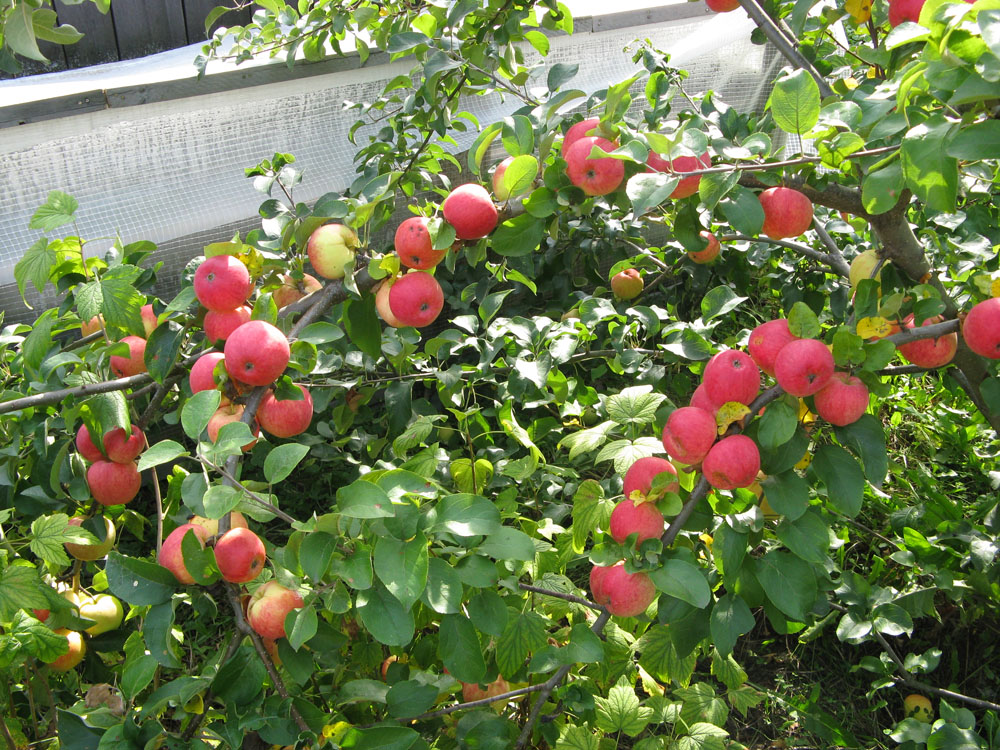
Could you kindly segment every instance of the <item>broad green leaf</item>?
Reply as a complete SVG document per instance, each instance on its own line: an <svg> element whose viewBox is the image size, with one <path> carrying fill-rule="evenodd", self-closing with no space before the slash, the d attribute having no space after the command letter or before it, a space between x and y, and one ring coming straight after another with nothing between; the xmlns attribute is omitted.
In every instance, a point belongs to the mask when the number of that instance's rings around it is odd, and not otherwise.
<svg viewBox="0 0 1000 750"><path fill-rule="evenodd" d="M642 706L628 677L622 676L616 684L609 690L607 698L594 696L597 715L597 726L604 731L610 733L622 732L631 737L638 735L646 728L652 716L652 709Z"/></svg>
<svg viewBox="0 0 1000 750"><path fill-rule="evenodd" d="M741 305L748 297L738 297L729 285L721 285L709 291L703 298L700 306L702 318L706 322L727 314Z"/></svg>
<svg viewBox="0 0 1000 750"><path fill-rule="evenodd" d="M888 471L888 458L884 428L878 418L870 414L864 414L860 419L848 426L834 428L837 439L841 444L852 449L862 460L865 476L875 486L881 485Z"/></svg>
<svg viewBox="0 0 1000 750"><path fill-rule="evenodd" d="M536 218L527 212L501 223L490 236L492 249L499 255L509 257L518 257L530 254L537 250L545 234L546 221Z"/></svg>
<svg viewBox="0 0 1000 750"><path fill-rule="evenodd" d="M63 192L54 190L48 194L46 203L39 207L33 215L29 223L30 228L48 232L74 221L78 203L73 197ZM9 23L6 31L10 31Z"/></svg>
<svg viewBox="0 0 1000 750"><path fill-rule="evenodd" d="M812 339L817 338L821 335L821 330L817 316L809 306L803 302L798 301L792 306L788 316L789 329L793 336L800 338L807 338Z"/></svg>
<svg viewBox="0 0 1000 750"><path fill-rule="evenodd" d="M169 323L164 322L156 327L148 337L143 357L148 373L158 384L163 385L168 375L172 372L180 354L181 347L185 339L185 330L179 326L173 326Z"/></svg>
<svg viewBox="0 0 1000 750"><path fill-rule="evenodd" d="M428 575L427 584L421 597L421 601L440 614L454 614L461 611L464 591L461 579L454 567L444 560L437 557L430 557L428 561Z"/></svg>
<svg viewBox="0 0 1000 750"><path fill-rule="evenodd" d="M712 686L706 682L698 682L687 687L675 691L675 696L682 701L680 720L684 724L692 728L700 722L704 722L714 726L717 731L720 726L725 725L729 712L725 703L716 693Z"/></svg>
<svg viewBox="0 0 1000 750"><path fill-rule="evenodd" d="M215 389L201 391L193 395L184 405L181 410L181 424L186 435L193 440L198 440L207 427L209 421L219 407L221 399L221 393Z"/></svg>
<svg viewBox="0 0 1000 750"><path fill-rule="evenodd" d="M697 661L697 652L693 651L683 658L679 656L669 631L670 626L652 626L636 643L636 650L640 652L639 664L651 674L662 682L668 683L672 681L684 685L688 684Z"/></svg>
<svg viewBox="0 0 1000 750"><path fill-rule="evenodd" d="M955 210L958 184L958 167L956 159L947 155L947 149L956 125L940 114L935 114L923 122L913 127L904 135L900 151L903 175L907 185L919 199L925 203L930 210L948 213Z"/></svg>
<svg viewBox="0 0 1000 750"><path fill-rule="evenodd" d="M386 695L386 702L389 715L398 719L417 716L431 709L438 697L438 689L433 685L425 684L415 680L405 680L394 684L389 689ZM399 738L410 738L409 734L399 732Z"/></svg>
<svg viewBox="0 0 1000 750"><path fill-rule="evenodd" d="M496 506L484 497L470 494L448 495L440 501L437 507L437 522L434 528L438 528L460 536L466 537L496 533L500 528L500 513Z"/></svg>
<svg viewBox="0 0 1000 750"><path fill-rule="evenodd" d="M255 699L260 693L267 674L263 664L252 646L246 644L238 648L229 660L220 666L211 684L211 689L221 700L240 705L244 705Z"/></svg>
<svg viewBox="0 0 1000 750"><path fill-rule="evenodd" d="M475 464L470 458L462 458L452 461L449 467L449 472L458 490L464 493L476 493L484 490L491 480L494 474L493 464L488 460L481 458L475 460Z"/></svg>
<svg viewBox="0 0 1000 750"><path fill-rule="evenodd" d="M633 463L639 459L663 453L663 446L659 439L651 437L641 437L634 440L619 440L606 444L594 459L596 463L609 460L613 461L616 472L623 475Z"/></svg>
<svg viewBox="0 0 1000 750"><path fill-rule="evenodd" d="M757 560L757 577L769 600L784 614L796 621L803 622L816 599L817 591L816 577L810 564L786 551L772 550Z"/></svg>
<svg viewBox="0 0 1000 750"><path fill-rule="evenodd" d="M902 167L898 160L865 176L862 185L862 202L866 211L872 214L881 214L887 212L896 205L905 186Z"/></svg>
<svg viewBox="0 0 1000 750"><path fill-rule="evenodd" d="M676 750L723 750L727 747L726 738L730 735L727 731L712 723L706 722L697 722L689 727L687 734L679 738L676 743Z"/></svg>
<svg viewBox="0 0 1000 750"><path fill-rule="evenodd" d="M47 58L42 54L38 47L35 34L33 19L34 6L27 2L19 2L12 5L6 5L4 10L5 16L3 30L6 44L12 52L26 58L43 62L48 62Z"/></svg>
<svg viewBox="0 0 1000 750"><path fill-rule="evenodd" d="M636 217L640 217L668 199L679 183L679 178L673 174L658 172L652 173L642 172L630 177L626 185L626 194L632 204L633 213Z"/></svg>
<svg viewBox="0 0 1000 750"><path fill-rule="evenodd" d="M764 218L764 212L759 200L755 194L747 189L737 185L719 204L726 219L738 232L750 236L755 236L759 234L763 226Z"/></svg>
<svg viewBox="0 0 1000 750"><path fill-rule="evenodd" d="M501 597L495 590L486 588L471 597L466 605L470 619L478 630L489 635L500 637L506 628L508 617L508 611Z"/></svg>
<svg viewBox="0 0 1000 750"><path fill-rule="evenodd" d="M362 480L358 480L337 490L337 504L339 512L346 517L364 519L388 517L392 517L395 513L391 500L384 490L372 483Z"/></svg>
<svg viewBox="0 0 1000 750"><path fill-rule="evenodd" d="M439 628L438 655L451 675L462 682L473 683L480 683L486 677L486 665L483 655L483 649L472 622L462 614L450 614L443 617Z"/></svg>
<svg viewBox="0 0 1000 750"><path fill-rule="evenodd" d="M590 428L566 435L559 443L560 447L569 448L569 461L571 462L579 455L595 450L603 445L607 441L609 433L614 429L616 423L609 420Z"/></svg>
<svg viewBox="0 0 1000 750"><path fill-rule="evenodd" d="M711 591L705 576L697 566L679 559L666 560L661 568L650 573L650 577L658 590L688 603L695 607L700 608L707 606L711 599Z"/></svg>
<svg viewBox="0 0 1000 750"><path fill-rule="evenodd" d="M286 614L285 623L285 630L288 634L287 639L293 650L298 651L302 645L312 639L316 634L318 626L318 618L315 607L311 603L305 606L292 610Z"/></svg>
<svg viewBox="0 0 1000 750"><path fill-rule="evenodd" d="M818 84L806 70L798 69L779 78L775 83L768 103L776 124L783 130L792 134L802 135L812 129L818 121L820 112L820 94Z"/></svg>
<svg viewBox="0 0 1000 750"><path fill-rule="evenodd" d="M543 618L534 612L528 611L519 614L514 618L509 620L503 633L497 641L496 656L497 666L502 676L512 677L523 665L530 653L547 645L547 637Z"/></svg>
<svg viewBox="0 0 1000 750"><path fill-rule="evenodd" d="M531 537L518 529L503 526L495 532L487 536L478 548L481 553L499 560L518 560L528 562L533 561L535 554L535 547Z"/></svg>
<svg viewBox="0 0 1000 750"><path fill-rule="evenodd" d="M607 404L607 411L609 418L620 425L633 424L648 424L654 420L657 408L667 398L662 394L653 392L652 386L633 386L625 389L609 398Z"/></svg>
<svg viewBox="0 0 1000 750"><path fill-rule="evenodd" d="M350 299L345 302L343 315L341 319L346 333L352 342L364 353L376 360L381 356L382 327L375 306L375 295L368 294L359 299Z"/></svg>
<svg viewBox="0 0 1000 750"><path fill-rule="evenodd" d="M797 401L795 407L791 406L784 398L770 403L765 412L760 418L757 434L757 441L762 448L773 450L792 439L798 426L798 414Z"/></svg>
<svg viewBox="0 0 1000 750"><path fill-rule="evenodd" d="M78 544L95 544L99 541L89 532L78 526L69 526L69 518L66 514L56 513L56 514L39 516L31 523L31 538L29 546L32 552L42 560L61 566L70 565L70 560L63 545L68 542Z"/></svg>
<svg viewBox="0 0 1000 750"><path fill-rule="evenodd" d="M515 115L511 117L505 117L502 122L501 138L506 151L512 156L517 157L521 155L530 155L534 149L534 134L530 119L523 115Z"/></svg>
<svg viewBox="0 0 1000 750"><path fill-rule="evenodd" d="M845 449L834 445L823 445L816 450L811 467L825 484L830 501L839 511L851 517L856 516L861 508L864 495L865 477L860 465Z"/></svg>
<svg viewBox="0 0 1000 750"><path fill-rule="evenodd" d="M8 567L0 573L0 619L7 621L12 620L17 610L24 608L48 608L48 602L44 590L45 585L41 581L35 568L29 565L16 564Z"/></svg>
<svg viewBox="0 0 1000 750"><path fill-rule="evenodd" d="M503 192L509 197L516 197L522 195L530 190L538 174L539 165L537 159L530 154L523 154L515 157L505 170L502 177L502 184Z"/></svg>
<svg viewBox="0 0 1000 750"><path fill-rule="evenodd" d="M410 610L421 594L426 586L428 570L428 557L427 540L423 533L418 533L414 538L406 542L387 537L378 538L374 551L374 571L389 592L397 598L406 610Z"/></svg>
<svg viewBox="0 0 1000 750"><path fill-rule="evenodd" d="M776 528L775 533L785 546L799 557L808 562L822 564L827 559L830 542L829 533L829 527L817 510L809 509L800 517L793 521L786 518Z"/></svg>
<svg viewBox="0 0 1000 750"><path fill-rule="evenodd" d="M377 582L369 589L360 591L357 596L356 605L365 630L380 643L389 646L404 646L412 640L415 626L412 612L402 606L397 598L390 593L381 583Z"/></svg>
<svg viewBox="0 0 1000 750"><path fill-rule="evenodd" d="M292 443L276 446L266 457L264 463L264 475L268 482L274 484L279 482L288 477L295 468L309 452L309 445Z"/></svg>
<svg viewBox="0 0 1000 750"><path fill-rule="evenodd" d="M138 470L141 472L154 467L173 461L179 457L189 455L187 450L181 445L175 441L171 440L163 440L151 446L140 455L138 462Z"/></svg>
<svg viewBox="0 0 1000 750"><path fill-rule="evenodd" d="M126 698L131 699L148 686L152 681L158 666L158 662L147 650L142 634L137 631L132 631L125 643L124 648L125 660L122 671L121 688Z"/></svg>
<svg viewBox="0 0 1000 750"><path fill-rule="evenodd" d="M122 555L114 551L110 551L105 570L110 592L131 605L135 606L160 604L169 601L177 586L177 580L169 570L155 563Z"/></svg>
<svg viewBox="0 0 1000 750"><path fill-rule="evenodd" d="M338 544L338 539L332 535L322 531L315 531L306 535L301 542L298 553L299 563L305 573L314 581L321 581L329 568Z"/></svg>
<svg viewBox="0 0 1000 750"><path fill-rule="evenodd" d="M745 683L747 679L747 674L731 655L723 656L718 649L713 649L712 654L712 661L711 672L716 677L731 691L736 689Z"/></svg>
<svg viewBox="0 0 1000 750"><path fill-rule="evenodd" d="M568 723L561 727L560 734L555 746L555 750L599 750L601 744L599 736L595 734L585 726L580 726Z"/></svg>
<svg viewBox="0 0 1000 750"><path fill-rule="evenodd" d="M727 593L718 600L712 609L710 623L712 639L719 653L724 657L729 657L739 636L747 633L755 626L755 621L747 604L737 595Z"/></svg>
<svg viewBox="0 0 1000 750"><path fill-rule="evenodd" d="M23 301L27 304L24 295L27 282L31 282L40 294L47 283L51 271L57 260L56 252L50 247L47 238L43 237L37 240L26 252L14 267L14 276Z"/></svg>
<svg viewBox="0 0 1000 750"><path fill-rule="evenodd" d="M206 517L210 519L219 519L228 513L236 509L243 495L241 490L228 485L212 485L206 492L202 500Z"/></svg>

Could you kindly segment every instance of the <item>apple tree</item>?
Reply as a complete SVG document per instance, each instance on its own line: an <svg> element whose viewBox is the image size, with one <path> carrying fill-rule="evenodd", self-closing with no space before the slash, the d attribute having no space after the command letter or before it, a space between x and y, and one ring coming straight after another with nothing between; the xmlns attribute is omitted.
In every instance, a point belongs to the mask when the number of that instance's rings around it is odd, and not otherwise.
<svg viewBox="0 0 1000 750"><path fill-rule="evenodd" d="M762 112L738 112L711 92L688 91L666 53L639 42L631 53L642 72L595 92L573 89L573 65L526 65L528 45L545 57L550 33L573 33L570 10L555 1L260 3L251 25L219 31L197 63L271 53L318 60L351 39L364 60L375 49L413 66L357 111L357 178L308 206L293 197L301 181L321 179L283 152L245 170L262 200L260 229L211 244L185 270L181 292L165 302L147 294L161 271L152 243L126 237L103 258L86 257L86 238L60 235L86 207L55 190L31 221L42 234L14 270L19 284L64 291L62 304L2 333L0 508L0 729L9 747L57 738L62 747L254 746L602 748L626 741L642 749L743 747L732 721L775 699L822 745L860 746L866 742L827 714L748 678L739 643L760 628L791 643L831 638L872 678L865 699L894 716L882 738L905 747L992 747L1000 706L962 687L976 663L939 667L947 644L916 649L915 629L956 611L981 620L997 617L997 500L988 487L1000 425L1000 289L996 253L996 82L1000 75L1000 3L927 1L920 7L743 1L723 12L747 13L787 61ZM504 96L510 115L482 124L460 107L467 96ZM931 461L963 466L964 483L939 486ZM467 153L448 149L453 132L478 131Z"/></svg>

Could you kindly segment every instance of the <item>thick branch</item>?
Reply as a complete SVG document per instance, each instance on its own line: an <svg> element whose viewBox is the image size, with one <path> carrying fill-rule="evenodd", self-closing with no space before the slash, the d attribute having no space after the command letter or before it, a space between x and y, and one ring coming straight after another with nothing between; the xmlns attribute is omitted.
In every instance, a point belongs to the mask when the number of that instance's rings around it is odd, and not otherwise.
<svg viewBox="0 0 1000 750"><path fill-rule="evenodd" d="M815 260L825 265L836 274L844 278L849 276L849 266L840 257L840 263L830 254L819 251L805 244L784 240L776 240L763 235L755 237L739 234L728 234L718 237L719 241L742 241L763 242L789 249L811 259Z"/></svg>
<svg viewBox="0 0 1000 750"><path fill-rule="evenodd" d="M31 396L0 403L0 415L34 407L57 403L68 397L75 396L86 396L123 390L148 383L153 379L149 374L141 374L102 382L35 394Z"/></svg>

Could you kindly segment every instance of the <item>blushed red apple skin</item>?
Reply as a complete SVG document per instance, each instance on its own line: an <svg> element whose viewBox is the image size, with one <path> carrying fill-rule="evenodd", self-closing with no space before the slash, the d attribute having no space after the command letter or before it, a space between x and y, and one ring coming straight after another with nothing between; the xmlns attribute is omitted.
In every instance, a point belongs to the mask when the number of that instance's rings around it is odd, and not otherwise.
<svg viewBox="0 0 1000 750"><path fill-rule="evenodd" d="M117 463L105 460L100 460L91 464L87 471L87 480L92 496L101 504L107 506L126 504L135 498L140 488L141 482L141 477L135 462L125 463Z"/></svg>
<svg viewBox="0 0 1000 750"><path fill-rule="evenodd" d="M687 254L690 259L697 264L702 265L711 263L718 257L721 251L721 244L715 235L707 231L701 231L698 235L707 241L706 247L698 251L688 251Z"/></svg>
<svg viewBox="0 0 1000 750"><path fill-rule="evenodd" d="M388 292L390 310L397 320L404 325L419 328L427 326L437 318L443 308L444 302L443 290L435 278L430 273L418 271L406 274L395 281Z"/></svg>
<svg viewBox="0 0 1000 750"><path fill-rule="evenodd" d="M742 351L730 349L719 352L710 359L704 370L703 379L707 394L712 401L722 404L729 402L737 402L749 405L757 395L760 389L760 374L757 365L749 355Z"/></svg>
<svg viewBox="0 0 1000 750"><path fill-rule="evenodd" d="M716 13L729 12L741 7L738 0L706 0L706 4L709 9Z"/></svg>
<svg viewBox="0 0 1000 750"><path fill-rule="evenodd" d="M589 155L595 146L607 152L615 151L615 144L603 138L594 136L585 136L578 139L564 154L567 165L567 175L572 183L583 190L588 196L599 196L606 195L616 190L624 179L624 163L620 160L607 157L591 159Z"/></svg>
<svg viewBox="0 0 1000 750"><path fill-rule="evenodd" d="M703 382L697 386L690 400L689 406L699 408L705 411L714 418L719 409L721 408L722 404L717 403L709 396Z"/></svg>
<svg viewBox="0 0 1000 750"><path fill-rule="evenodd" d="M191 523L186 523L174 529L164 540L157 558L158 563L172 572L177 580L183 584L191 584L195 582L185 566L181 547L183 538L188 531L192 531L203 549L209 533L202 527Z"/></svg>
<svg viewBox="0 0 1000 750"><path fill-rule="evenodd" d="M211 343L216 345L227 340L230 335L241 325L251 320L252 311L246 304L232 310L222 311L208 311L205 316L203 326L207 338Z"/></svg>
<svg viewBox="0 0 1000 750"><path fill-rule="evenodd" d="M290 610L303 607L303 599L297 592L286 588L273 580L267 582L255 591L247 607L247 620L251 627L262 637L275 639L285 637L285 618Z"/></svg>
<svg viewBox="0 0 1000 750"><path fill-rule="evenodd" d="M429 218L421 216L413 216L400 223L394 235L394 247L402 265L412 269L427 270L437 265L447 255L447 248L440 250L434 250L428 226Z"/></svg>
<svg viewBox="0 0 1000 750"><path fill-rule="evenodd" d="M356 232L345 225L335 223L322 225L312 232L306 244L307 253L310 263L317 274L328 279L342 279L345 274L345 267L353 263L359 243Z"/></svg>
<svg viewBox="0 0 1000 750"><path fill-rule="evenodd" d="M707 152L698 157L687 155L679 156L672 159L666 159L655 152L651 151L647 158L646 164L650 171L669 173L684 173L709 168L711 164L711 156ZM694 175L689 177L681 178L669 197L676 200L688 197L698 192L700 184L701 175Z"/></svg>
<svg viewBox="0 0 1000 750"><path fill-rule="evenodd" d="M246 408L242 405L236 404L228 404L219 407L209 420L206 428L209 438L213 443L217 441L219 433L224 425L240 421ZM241 447L243 452L249 451L256 444L257 440L255 439ZM251 426L251 430L255 435L259 435L259 428L255 423Z"/></svg>
<svg viewBox="0 0 1000 750"><path fill-rule="evenodd" d="M75 444L78 451L84 459L91 463L106 459L91 438L86 424L81 424L76 435Z"/></svg>
<svg viewBox="0 0 1000 750"><path fill-rule="evenodd" d="M794 396L803 397L813 395L828 383L834 372L835 364L832 353L821 341L814 339L798 339L785 345L775 358L775 377L779 385L788 393Z"/></svg>
<svg viewBox="0 0 1000 750"><path fill-rule="evenodd" d="M273 392L267 393L262 401L257 414L257 419L262 429L275 437L288 438L306 432L311 422L313 414L313 401L307 388L301 387L303 394L303 400L278 400Z"/></svg>
<svg viewBox="0 0 1000 750"><path fill-rule="evenodd" d="M633 492L638 491L644 499L650 492L653 479L663 473L667 473L676 479L677 475L675 467L667 460L656 456L651 456L638 459L632 464L626 472L623 481L623 493L627 499L633 499ZM667 485L667 491L679 491L679 483L675 481Z"/></svg>
<svg viewBox="0 0 1000 750"><path fill-rule="evenodd" d="M702 464L702 471L708 483L716 489L729 490L751 486L755 480L760 469L760 454L756 444L747 436L738 434L724 437L711 447Z"/></svg>
<svg viewBox="0 0 1000 750"><path fill-rule="evenodd" d="M505 694L510 691L509 683L501 677L493 682L488 684L485 689L479 687L479 685L474 683L462 683L462 693L464 702L470 702L494 697L498 695Z"/></svg>
<svg viewBox="0 0 1000 750"><path fill-rule="evenodd" d="M717 434L717 426L715 418L707 412L697 407L679 407L669 415L662 434L662 442L668 454L683 464L694 465L701 462L715 441Z"/></svg>
<svg viewBox="0 0 1000 750"><path fill-rule="evenodd" d="M86 645L81 633L64 628L60 628L53 632L66 638L70 649L64 654L52 661L47 663L48 667L54 671L59 672L66 672L76 667L84 658L86 651Z"/></svg>
<svg viewBox="0 0 1000 750"><path fill-rule="evenodd" d="M828 383L814 395L814 403L817 415L836 426L845 426L856 422L867 410L869 403L869 392L862 380L845 372L835 372Z"/></svg>
<svg viewBox="0 0 1000 750"><path fill-rule="evenodd" d="M189 383L192 393L197 393L204 390L216 390L217 386L213 377L213 372L215 367L219 362L224 360L225 356L222 352L208 352L200 357L192 366L189 376Z"/></svg>
<svg viewBox="0 0 1000 750"><path fill-rule="evenodd" d="M889 0L888 7L888 20L893 29L905 21L917 23L925 0Z"/></svg>
<svg viewBox="0 0 1000 750"><path fill-rule="evenodd" d="M253 284L247 267L239 259L229 255L219 255L208 258L196 269L194 277L194 288L196 296L200 303L209 310L221 311L232 310L244 304L253 289Z"/></svg>
<svg viewBox="0 0 1000 750"><path fill-rule="evenodd" d="M272 292L272 299L279 310L303 298L309 294L320 290L323 286L320 281L310 274L303 274L301 290L293 277L289 274L283 274L279 277L282 284Z"/></svg>
<svg viewBox="0 0 1000 750"><path fill-rule="evenodd" d="M113 373L119 377L126 377L145 373L147 369L144 359L144 355L146 347L146 340L137 336L126 336L120 341L128 345L130 353L129 357L114 355L110 357L110 366Z"/></svg>
<svg viewBox="0 0 1000 750"><path fill-rule="evenodd" d="M632 300L640 295L644 287L644 282L638 270L634 268L629 268L621 271L611 278L610 283L611 288L616 297L623 300Z"/></svg>
<svg viewBox="0 0 1000 750"><path fill-rule="evenodd" d="M813 220L813 206L808 197L795 189L783 187L772 187L762 192L758 197L765 215L761 233L775 240L797 237L809 229Z"/></svg>
<svg viewBox="0 0 1000 750"><path fill-rule="evenodd" d="M596 603L607 608L612 615L623 617L633 617L643 614L656 597L656 589L648 574L641 572L630 574L625 571L623 561L613 566L593 568L590 575L590 588Z"/></svg>
<svg viewBox="0 0 1000 750"><path fill-rule="evenodd" d="M952 361L957 350L958 342L958 333L952 333L933 339L924 339L901 344L897 347L900 353L912 364L929 369L941 367ZM903 321L903 330L914 329L914 317L911 313ZM924 320L923 327L942 321L940 315Z"/></svg>
<svg viewBox="0 0 1000 750"><path fill-rule="evenodd" d="M781 318L765 322L752 331L748 343L748 350L750 355L761 370L774 377L774 366L777 356L783 347L797 338L790 331L787 319Z"/></svg>
<svg viewBox="0 0 1000 750"><path fill-rule="evenodd" d="M479 184L467 183L452 190L442 204L442 213L445 220L454 227L458 240L473 240L485 237L495 229L498 221L498 211L487 190Z"/></svg>
<svg viewBox="0 0 1000 750"><path fill-rule="evenodd" d="M290 357L290 347L287 337L277 327L263 320L252 320L240 326L229 336L224 346L225 365L230 377L248 385L257 386L268 385L276 381L287 367Z"/></svg>
<svg viewBox="0 0 1000 750"><path fill-rule="evenodd" d="M396 328L404 327L404 324L397 319L392 313L389 303L389 294L393 283L387 279L380 283L375 292L376 296L375 301L377 313L388 326Z"/></svg>
<svg viewBox="0 0 1000 750"><path fill-rule="evenodd" d="M254 532L246 528L231 528L217 541L214 548L216 561L223 578L232 583L247 583L257 578L263 569L266 559L266 551L263 543Z"/></svg>
<svg viewBox="0 0 1000 750"><path fill-rule="evenodd" d="M1000 359L1000 298L992 298L976 304L968 313L963 323L962 330L963 338L971 350L977 354L992 359Z"/></svg>
<svg viewBox="0 0 1000 750"><path fill-rule="evenodd" d="M157 316L153 310L153 306L151 303L143 306L140 311L146 338L148 338L155 329L157 325Z"/></svg>
<svg viewBox="0 0 1000 750"><path fill-rule="evenodd" d="M609 532L616 542L622 545L630 534L637 533L637 545L648 539L660 537L663 533L665 524L663 515L652 502L635 502L627 498L618 503L612 511L610 519Z"/></svg>
<svg viewBox="0 0 1000 750"><path fill-rule="evenodd" d="M561 149L563 155L565 155L571 146L582 137L595 135L600 123L599 118L589 118L573 124L568 130L564 137Z"/></svg>
<svg viewBox="0 0 1000 750"><path fill-rule="evenodd" d="M136 425L132 425L130 434L127 439L123 428L115 428L104 435L104 447L108 460L118 463L131 463L141 454L145 446L146 439L144 433Z"/></svg>

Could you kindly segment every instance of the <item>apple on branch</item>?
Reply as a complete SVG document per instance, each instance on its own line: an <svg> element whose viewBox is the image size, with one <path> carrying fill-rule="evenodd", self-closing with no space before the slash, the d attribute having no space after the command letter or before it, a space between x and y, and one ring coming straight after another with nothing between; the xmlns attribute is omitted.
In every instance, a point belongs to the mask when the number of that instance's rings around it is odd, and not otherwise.
<svg viewBox="0 0 1000 750"><path fill-rule="evenodd" d="M113 373L119 377L132 376L147 372L144 356L146 347L146 340L137 336L126 336L120 342L127 344L129 351L129 356L115 355L110 356L110 366Z"/></svg>
<svg viewBox="0 0 1000 750"><path fill-rule="evenodd" d="M92 544L64 543L68 554L76 559L84 561L92 561L103 559L113 547L116 537L116 530L112 521L108 517L103 517L105 532L104 539ZM75 515L67 521L70 526L81 527L85 519Z"/></svg>
<svg viewBox="0 0 1000 750"><path fill-rule="evenodd" d="M611 288L616 297L622 300L630 300L639 296L643 290L644 286L644 282L640 273L637 268L627 268L614 275L610 281Z"/></svg>
<svg viewBox="0 0 1000 750"><path fill-rule="evenodd" d="M604 607L613 615L623 617L634 617L643 614L656 597L656 589L648 574L642 572L626 573L623 561L609 567L593 566L590 576L590 588L596 603Z"/></svg>
<svg viewBox="0 0 1000 750"><path fill-rule="evenodd" d="M470 183L459 186L452 190L442 203L442 216L455 230L457 238L463 240L475 240L485 237L494 230L498 222L498 211L487 190L479 184Z"/></svg>
<svg viewBox="0 0 1000 750"><path fill-rule="evenodd" d="M204 548L205 542L209 537L207 531L201 526L189 522L176 528L164 539L157 557L157 561L161 566L170 570L181 584L194 584L194 579L187 570L182 551L182 542L185 535L190 531L194 534L200 546Z"/></svg>
<svg viewBox="0 0 1000 750"><path fill-rule="evenodd" d="M405 220L398 226L394 236L394 246L400 262L403 266L420 270L427 270L436 266L447 254L448 249L434 250L429 229L429 218L421 216L414 216Z"/></svg>
<svg viewBox="0 0 1000 750"><path fill-rule="evenodd" d="M307 242L307 253L311 264L319 275L328 279L342 279L345 275L345 268L353 265L359 242L356 232L347 226L339 224L326 224L316 229L310 236Z"/></svg>
<svg viewBox="0 0 1000 750"><path fill-rule="evenodd" d="M236 257L229 255L218 255L206 259L196 270L193 283L196 296L200 303L209 310L220 311L234 310L244 304L253 290L253 283L246 265Z"/></svg>
<svg viewBox="0 0 1000 750"><path fill-rule="evenodd" d="M303 599L296 591L286 588L272 579L262 585L253 593L247 608L247 621L254 631L263 637L275 639L285 637L285 619L288 613L303 606Z"/></svg>
<svg viewBox="0 0 1000 750"><path fill-rule="evenodd" d="M279 310L323 288L322 283L311 274L303 274L301 282L296 282L292 274L282 274L279 278L282 284L272 292L272 299Z"/></svg>

